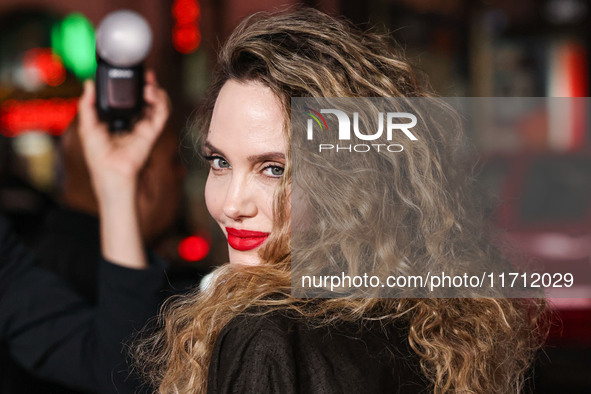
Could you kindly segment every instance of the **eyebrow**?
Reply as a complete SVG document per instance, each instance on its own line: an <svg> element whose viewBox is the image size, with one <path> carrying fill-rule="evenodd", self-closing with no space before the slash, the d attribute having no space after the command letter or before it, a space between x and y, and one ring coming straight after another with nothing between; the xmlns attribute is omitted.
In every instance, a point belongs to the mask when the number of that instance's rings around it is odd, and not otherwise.
<svg viewBox="0 0 591 394"><path fill-rule="evenodd" d="M255 155L251 155L247 157L247 160L252 163L262 162L267 161L274 161L285 160L285 154L281 152L268 152L263 154ZM205 141L204 146L206 148L213 152L218 153L223 156L225 156L221 151L221 150L212 145L209 141Z"/></svg>
<svg viewBox="0 0 591 394"><path fill-rule="evenodd" d="M208 149L212 152L222 154L220 155L225 156L219 149L212 145L209 141L205 141L204 144L204 148Z"/></svg>
<svg viewBox="0 0 591 394"><path fill-rule="evenodd" d="M253 163L269 161L276 161L285 160L285 156L283 153L279 152L267 152L269 153L265 153L258 155L254 155L248 156L247 160Z"/></svg>

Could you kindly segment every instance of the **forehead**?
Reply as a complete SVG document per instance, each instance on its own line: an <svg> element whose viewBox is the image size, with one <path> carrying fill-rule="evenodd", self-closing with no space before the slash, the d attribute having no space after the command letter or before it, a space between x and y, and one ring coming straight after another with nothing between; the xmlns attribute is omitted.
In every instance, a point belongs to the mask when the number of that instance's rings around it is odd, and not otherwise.
<svg viewBox="0 0 591 394"><path fill-rule="evenodd" d="M221 89L215 104L206 141L219 148L226 147L230 145L248 150L256 149L285 151L286 147L284 128L284 116L280 100L269 88L257 82L240 82L230 79Z"/></svg>

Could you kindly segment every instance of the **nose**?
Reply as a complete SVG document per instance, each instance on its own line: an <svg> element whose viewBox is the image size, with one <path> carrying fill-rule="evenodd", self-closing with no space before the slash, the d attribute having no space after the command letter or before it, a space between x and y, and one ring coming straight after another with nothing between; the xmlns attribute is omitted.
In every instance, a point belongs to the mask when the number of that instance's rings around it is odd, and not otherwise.
<svg viewBox="0 0 591 394"><path fill-rule="evenodd" d="M230 181L225 198L223 208L224 215L233 220L237 221L256 216L257 212L257 207L253 189L250 183L247 175L242 175L235 171Z"/></svg>

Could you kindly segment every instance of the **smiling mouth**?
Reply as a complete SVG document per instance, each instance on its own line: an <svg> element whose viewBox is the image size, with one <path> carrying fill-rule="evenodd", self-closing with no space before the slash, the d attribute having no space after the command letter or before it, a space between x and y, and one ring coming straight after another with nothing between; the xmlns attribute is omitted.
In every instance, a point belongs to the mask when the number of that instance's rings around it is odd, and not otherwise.
<svg viewBox="0 0 591 394"><path fill-rule="evenodd" d="M241 251L246 251L254 249L264 243L268 237L270 233L264 232L253 231L247 230L240 230L232 228L226 227L228 243L234 249Z"/></svg>

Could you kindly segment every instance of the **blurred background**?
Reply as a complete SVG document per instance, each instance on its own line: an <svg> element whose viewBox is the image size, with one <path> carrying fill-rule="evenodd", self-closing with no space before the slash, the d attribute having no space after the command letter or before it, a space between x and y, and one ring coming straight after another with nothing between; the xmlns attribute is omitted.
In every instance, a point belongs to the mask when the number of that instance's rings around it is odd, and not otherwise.
<svg viewBox="0 0 591 394"><path fill-rule="evenodd" d="M51 210L64 202L72 142L63 137L76 114L76 103L84 79L95 76L94 30L102 18L111 11L125 8L140 12L148 21L154 33L153 47L146 64L156 70L160 84L170 93L174 109L169 127L175 135L185 135L193 112L204 96L217 49L241 19L260 10L277 10L302 3L334 15L342 15L362 27L391 33L413 63L427 74L435 91L441 96L480 97L589 97L589 53L591 42L591 3L585 0L369 0L363 1L329 0L279 1L259 0L0 0L0 206L9 213L22 237L35 243ZM548 116L543 112L531 115L519 129L471 129L469 138L477 149L480 162L478 179L492 225L501 231L509 254L559 265L591 264L591 157L587 99L575 100L572 126L557 129L546 127ZM159 224L161 231L150 236L150 243L187 282L226 260L227 246L220 231L208 215L202 198L206 172L196 158L190 133L168 159L172 168L186 167L175 186L163 187L162 204L170 208L170 218ZM579 285L569 298L555 299L556 320L545 354L541 354L531 387L534 392L591 392L591 288Z"/></svg>

